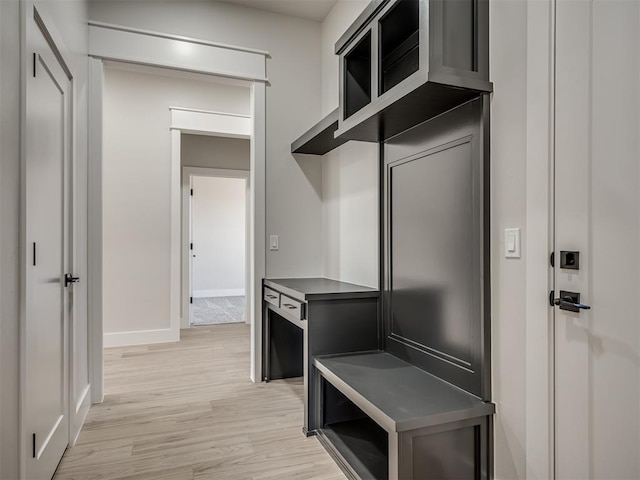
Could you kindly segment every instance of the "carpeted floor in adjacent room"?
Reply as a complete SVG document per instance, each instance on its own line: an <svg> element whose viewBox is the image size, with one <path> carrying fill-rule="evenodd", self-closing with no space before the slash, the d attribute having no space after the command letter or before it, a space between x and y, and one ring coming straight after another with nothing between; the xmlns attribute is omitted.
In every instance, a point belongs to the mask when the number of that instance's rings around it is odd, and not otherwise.
<svg viewBox="0 0 640 480"><path fill-rule="evenodd" d="M220 297L198 298L193 299L193 307L192 326L198 326L245 322L245 311L246 305L244 296L234 296L232 297Z"/></svg>

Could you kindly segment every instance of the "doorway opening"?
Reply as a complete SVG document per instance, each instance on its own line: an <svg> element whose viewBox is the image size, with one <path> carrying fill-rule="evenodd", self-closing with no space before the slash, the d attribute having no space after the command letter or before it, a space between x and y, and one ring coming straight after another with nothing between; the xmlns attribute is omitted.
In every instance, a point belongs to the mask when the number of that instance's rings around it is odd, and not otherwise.
<svg viewBox="0 0 640 480"><path fill-rule="evenodd" d="M256 301L265 269L265 108L267 83L265 58L268 52L127 27L90 23L89 29L94 38L90 46L88 108L89 112L88 219L89 250L88 255L88 290L90 318L89 347L92 402L99 403L104 399L104 346L132 345L178 341L183 323L181 251L182 246L180 138L184 134L213 135L248 139L250 172L250 263L249 288L246 301L250 310L250 379L255 382L261 369L261 303ZM135 115L121 115L112 123L108 116L115 111L109 107L110 87L109 72L116 64L138 72L151 70L166 79L179 77L208 83L204 102L193 97L198 88L176 90L162 111L156 111L142 119ZM132 170L132 166L140 167L140 154L160 145L160 141L146 138L143 148L132 148L126 139L133 135L140 139L140 129L161 121L170 131L170 160L162 153L147 159L148 167ZM107 225L109 194L124 216L144 226L163 223L160 233L150 235L150 227L139 231L139 236L127 236ZM133 268L130 261L116 265L109 257L109 241L119 242L119 252L138 246L138 255L129 255L131 260L144 260L149 268ZM142 89L132 89L132 82L123 82L123 104L130 110L140 99L157 91L151 82L145 81ZM234 95L215 95L216 103L212 103L211 84L245 88L243 108L237 110L232 103ZM133 281L135 288L122 288L117 302L109 301L107 289ZM109 192L108 177L114 168L126 172ZM161 287L143 301L138 301L153 285ZM131 273L146 273L144 281L132 278ZM133 311L132 304L146 306L143 312ZM119 138L111 142L107 137L116 130ZM113 316L107 311L110 304L118 307ZM119 146L127 147L116 153L105 151ZM149 310L164 306L159 316ZM157 210L169 207L168 218ZM185 49L199 53L185 57ZM149 178L149 173L166 176L154 179ZM118 275L108 279L108 270ZM155 325L139 323L152 319ZM163 258L150 258L160 252ZM162 189L163 199L155 196ZM152 275L160 269L163 275ZM166 232L170 232L168 246Z"/></svg>
<svg viewBox="0 0 640 480"><path fill-rule="evenodd" d="M185 284L191 291L190 276L184 279L184 246L195 242L182 233L184 222L181 204L188 204L182 193L182 170L191 168L184 177L191 182L191 174L199 174L207 182L213 169L222 169L218 176L239 179L241 242L239 262L242 270L233 281L236 292L220 293L222 287L211 284L194 287L203 295L245 296L247 278L253 278L245 269L253 265L253 255L247 255L246 241L252 239L253 229L246 226L251 210L251 198L247 198L247 185L251 169L251 90L247 84L207 75L171 71L167 69L108 62L104 70L103 211L103 283L104 347L116 347L180 341L181 329L190 327L192 310L184 294ZM205 257L211 250L203 247L215 242L215 238L200 242L199 253ZM220 190L220 186L200 188L200 198ZM196 257L195 274L205 278L213 275L197 273L204 267ZM252 320L244 311L243 320Z"/></svg>
<svg viewBox="0 0 640 480"><path fill-rule="evenodd" d="M183 167L183 189L188 191L182 196L188 200L183 202L183 306L183 319L189 323L182 328L233 323L251 322L248 295L249 290L250 262L248 237L250 216L248 209L250 193L248 179L249 171ZM187 161L188 149L183 148L183 162Z"/></svg>

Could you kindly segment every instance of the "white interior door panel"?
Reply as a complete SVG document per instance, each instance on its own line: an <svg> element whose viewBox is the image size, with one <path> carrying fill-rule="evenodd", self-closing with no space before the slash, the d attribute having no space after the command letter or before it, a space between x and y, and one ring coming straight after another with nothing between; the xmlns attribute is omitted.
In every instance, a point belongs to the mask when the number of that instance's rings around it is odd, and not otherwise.
<svg viewBox="0 0 640 480"><path fill-rule="evenodd" d="M26 249L27 250L25 332L23 437L26 462L26 479L34 480L51 478L68 444L69 432L68 342L69 298L63 279L69 263L69 232L68 217L69 199L70 121L69 100L70 82L57 57L34 19L27 18L29 56L32 61L26 81L26 147L25 166L26 192Z"/></svg>
<svg viewBox="0 0 640 480"><path fill-rule="evenodd" d="M560 291L580 293L580 302L592 307L574 312L555 307L555 362L556 474L558 479L640 479L640 82L640 2L624 0L558 0L556 13L555 202L555 297L560 298ZM578 269L560 266L562 250L579 252Z"/></svg>

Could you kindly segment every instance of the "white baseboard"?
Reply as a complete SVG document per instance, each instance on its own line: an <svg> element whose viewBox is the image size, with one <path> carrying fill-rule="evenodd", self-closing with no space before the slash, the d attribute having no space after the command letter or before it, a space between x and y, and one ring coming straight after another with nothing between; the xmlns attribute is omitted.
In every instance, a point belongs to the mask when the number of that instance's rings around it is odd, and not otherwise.
<svg viewBox="0 0 640 480"><path fill-rule="evenodd" d="M154 330L126 332L106 333L104 335L104 347L112 347L127 346L162 343L176 342L180 340L179 335L179 331L175 331L171 329L160 329Z"/></svg>
<svg viewBox="0 0 640 480"><path fill-rule="evenodd" d="M194 290L193 295L194 298L203 298L220 297L241 296L245 296L245 289L220 289L218 290Z"/></svg>

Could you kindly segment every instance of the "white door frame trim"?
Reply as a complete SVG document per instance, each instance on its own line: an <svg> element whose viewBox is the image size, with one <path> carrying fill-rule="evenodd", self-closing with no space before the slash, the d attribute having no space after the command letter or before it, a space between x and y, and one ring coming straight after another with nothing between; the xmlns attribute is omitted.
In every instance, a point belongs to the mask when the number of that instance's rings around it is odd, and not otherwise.
<svg viewBox="0 0 640 480"><path fill-rule="evenodd" d="M253 282L249 294L252 299L253 319L251 330L251 366L250 377L252 381L260 381L262 350L262 309L256 300L255 292L260 292L262 279L265 275L266 255L265 217L266 133L266 52L256 51L250 52L240 48L234 49L209 42L182 37L139 31L124 27L100 25L89 25L90 37L89 51L90 59L89 92L89 185L98 188L90 188L88 197L89 225L88 239L89 243L89 301L90 349L92 397L94 403L102 402L104 393L103 384L104 370L103 366L102 247L102 111L104 60L110 60L242 79L251 81L251 174L252 236L255 240L251 247L254 259L251 275ZM193 57L188 65L183 59L176 60L174 54L186 45L193 45L200 49L208 49L205 60ZM94 41L96 29L109 30L111 42L106 44ZM136 46L138 55L134 60L131 56L131 46ZM179 200L180 184L178 180L174 193ZM216 60L223 56L226 64L221 67ZM262 70L252 74L258 64ZM179 268L179 254L177 265L173 259L174 268ZM162 60L157 60L158 52L162 53ZM223 69L230 65L237 70ZM173 53L166 47L173 46ZM178 243L180 223L178 219Z"/></svg>
<svg viewBox="0 0 640 480"><path fill-rule="evenodd" d="M183 133L201 135L250 139L251 137L251 126L252 120L250 115L243 115L231 113L211 111L170 106L171 120L170 130L178 130Z"/></svg>
<svg viewBox="0 0 640 480"><path fill-rule="evenodd" d="M89 55L101 59L149 66L162 67L183 71L210 74L231 79L269 83L266 74L266 59L270 55L265 51L249 49L210 42L203 40L122 26L89 21Z"/></svg>
<svg viewBox="0 0 640 480"><path fill-rule="evenodd" d="M244 178L250 186L251 171L185 167L181 167L181 133L234 138L251 138L251 116L191 109L180 107L170 107L171 155L171 267L170 309L171 313L171 335L176 342L180 340L180 328L190 328L190 312L189 305L186 301L190 291L189 260L190 251L187 247L189 240L188 222L189 218L188 200L189 176L184 174L194 172L203 176L214 176L232 178ZM253 207L250 202L250 191L247 200L247 218L250 218ZM247 233L247 241L251 244L255 243L251 229ZM251 267L253 260L253 255L248 255L247 262ZM252 317L247 307L247 319ZM250 289L244 288L247 296ZM185 179L187 184L185 191Z"/></svg>
<svg viewBox="0 0 640 480"><path fill-rule="evenodd" d="M555 0L529 2L527 13L527 96L526 197L525 257L526 265L526 321L525 437L525 456L526 478L543 480L555 477L554 358L553 309L548 304L548 295L553 286L553 273L549 263L553 245L554 200L553 196L555 145L554 135L555 85Z"/></svg>
<svg viewBox="0 0 640 480"><path fill-rule="evenodd" d="M209 41L196 38L170 34L156 31L142 29L96 21L88 21L89 26L126 32L130 32L145 35L166 39L182 41L197 44L244 52L260 54L266 57L270 56L268 52L263 50L255 49Z"/></svg>
<svg viewBox="0 0 640 480"><path fill-rule="evenodd" d="M102 59L89 58L88 87L88 231L87 235L88 269L87 289L88 293L89 372L92 387L92 403L102 403L104 396L104 386L103 365L104 361L103 304L103 201L102 174L102 153L104 66Z"/></svg>
<svg viewBox="0 0 640 480"><path fill-rule="evenodd" d="M250 170L235 170L211 168L193 167L184 166L182 170L182 245L181 250L182 264L182 287L181 300L182 304L181 317L181 328L190 328L191 315L189 304L186 300L190 295L191 288L190 261L189 257L191 254L189 246L190 240L190 204L189 200L191 185L191 177L196 176L222 178L231 178L244 179L246 184L245 212L246 234L246 240L245 257L246 261L245 278L246 313L246 323L252 323L252 314L250 293L251 287L250 274L252 261L250 245L255 239L250 238L251 232L249 220L251 216L251 199Z"/></svg>

